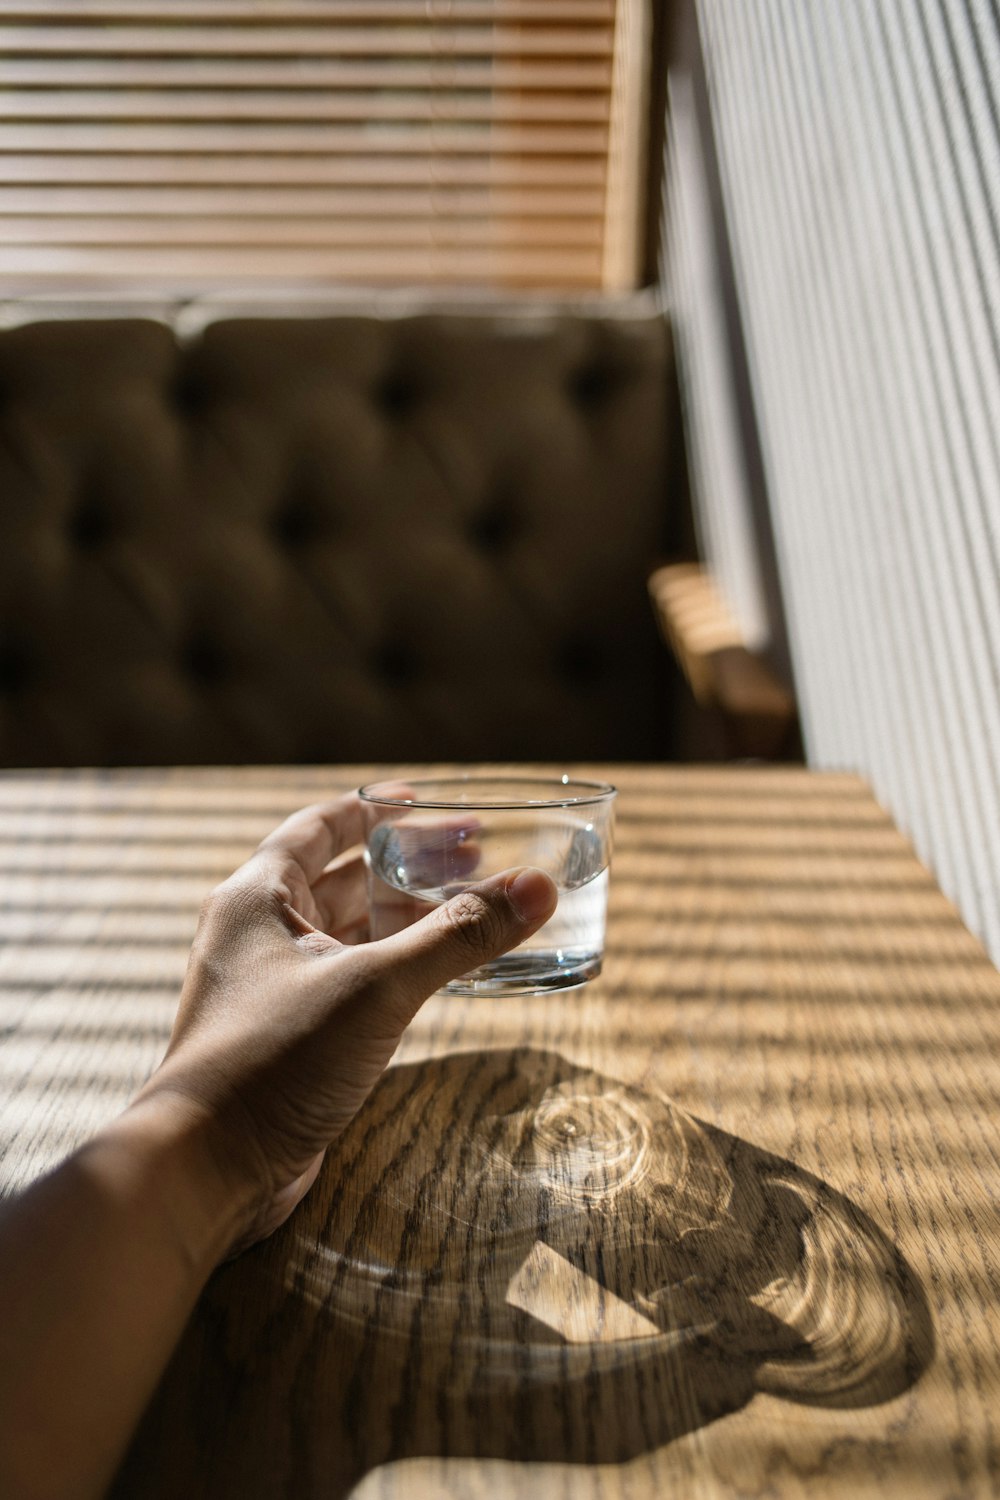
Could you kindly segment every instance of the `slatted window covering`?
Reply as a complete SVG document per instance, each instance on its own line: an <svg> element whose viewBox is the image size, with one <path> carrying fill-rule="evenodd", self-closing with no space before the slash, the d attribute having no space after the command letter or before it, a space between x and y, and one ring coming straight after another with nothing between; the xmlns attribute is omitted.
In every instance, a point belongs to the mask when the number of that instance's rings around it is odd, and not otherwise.
<svg viewBox="0 0 1000 1500"><path fill-rule="evenodd" d="M697 0L715 140L792 637L796 678L811 764L864 773L996 960L1000 961L1000 16L993 0L847 0L842 4ZM688 392L710 437L713 412L694 384Z"/></svg>
<svg viewBox="0 0 1000 1500"><path fill-rule="evenodd" d="M7 291L133 280L183 286L303 278L349 283L452 284L619 290L634 286L638 270L648 35L647 0L190 0L0 0L0 273Z"/></svg>

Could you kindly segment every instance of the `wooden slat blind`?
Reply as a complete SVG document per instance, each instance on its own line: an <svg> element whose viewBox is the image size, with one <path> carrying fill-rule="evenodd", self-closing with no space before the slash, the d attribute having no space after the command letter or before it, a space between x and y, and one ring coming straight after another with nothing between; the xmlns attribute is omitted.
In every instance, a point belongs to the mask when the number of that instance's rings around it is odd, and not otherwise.
<svg viewBox="0 0 1000 1500"><path fill-rule="evenodd" d="M0 0L0 279L8 292L153 278L179 287L302 276L340 281L623 289L635 284L637 219L643 178L641 122L648 55L645 0L200 0L196 4L161 0Z"/></svg>

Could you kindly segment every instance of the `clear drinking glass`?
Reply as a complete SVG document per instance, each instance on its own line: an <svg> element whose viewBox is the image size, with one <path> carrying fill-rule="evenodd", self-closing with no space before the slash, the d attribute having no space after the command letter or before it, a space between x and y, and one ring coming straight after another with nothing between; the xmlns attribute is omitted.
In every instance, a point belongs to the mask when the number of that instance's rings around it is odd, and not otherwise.
<svg viewBox="0 0 1000 1500"><path fill-rule="evenodd" d="M616 789L604 783L514 776L470 776L382 781L361 788L371 937L381 938L399 930L475 882L517 865L542 868L555 882L560 895L555 913L534 936L509 953L445 986L448 993L466 995L507 995L536 993L578 986L601 972Z"/></svg>

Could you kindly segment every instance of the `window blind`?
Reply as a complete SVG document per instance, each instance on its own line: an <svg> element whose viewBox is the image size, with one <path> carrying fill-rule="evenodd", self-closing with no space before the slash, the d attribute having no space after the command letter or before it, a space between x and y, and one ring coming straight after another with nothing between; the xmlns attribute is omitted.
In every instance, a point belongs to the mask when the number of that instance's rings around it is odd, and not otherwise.
<svg viewBox="0 0 1000 1500"><path fill-rule="evenodd" d="M0 274L7 290L139 280L185 285L304 278L367 283L433 283L619 290L635 284L639 241L648 0L192 0L0 0Z"/></svg>

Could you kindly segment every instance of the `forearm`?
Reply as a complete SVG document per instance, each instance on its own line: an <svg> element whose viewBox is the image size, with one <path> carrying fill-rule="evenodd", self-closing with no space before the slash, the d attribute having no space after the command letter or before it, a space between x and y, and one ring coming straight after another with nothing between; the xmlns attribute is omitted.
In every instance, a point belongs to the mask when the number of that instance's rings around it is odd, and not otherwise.
<svg viewBox="0 0 1000 1500"><path fill-rule="evenodd" d="M168 1104L157 1102L133 1108L44 1180L0 1208L0 1494L19 1500L98 1496L107 1486L204 1284L232 1239L240 1205L229 1203L206 1164L194 1126Z"/></svg>
<svg viewBox="0 0 1000 1500"><path fill-rule="evenodd" d="M498 875L382 942L346 947L332 933L354 927L365 903L349 899L345 871L362 894L360 859L339 862L362 837L357 797L315 806L291 817L205 904L167 1058L135 1106L49 1177L0 1209L0 1495L5 1500L87 1500L105 1490L209 1274L224 1254L274 1230L309 1189L329 1144L375 1086L417 1008L435 989L526 940L552 914L557 899L553 882L538 870Z"/></svg>

